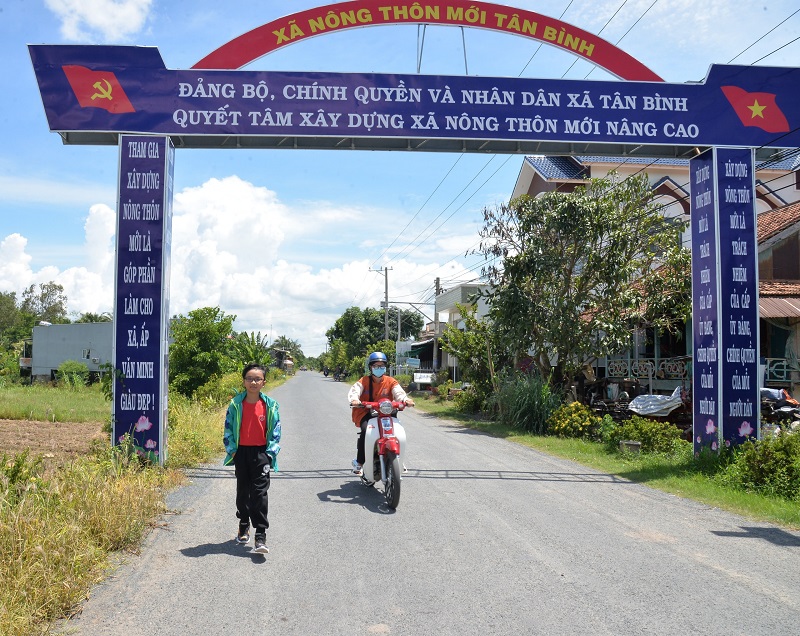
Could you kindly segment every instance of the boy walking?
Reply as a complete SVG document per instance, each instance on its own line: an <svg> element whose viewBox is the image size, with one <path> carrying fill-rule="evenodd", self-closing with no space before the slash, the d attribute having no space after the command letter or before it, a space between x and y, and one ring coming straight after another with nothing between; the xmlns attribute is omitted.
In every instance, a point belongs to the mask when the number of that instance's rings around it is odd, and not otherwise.
<svg viewBox="0 0 800 636"><path fill-rule="evenodd" d="M278 470L277 455L280 450L281 429L278 403L262 392L267 370L259 364L247 364L242 373L244 390L232 398L227 410L224 428L223 442L227 453L223 465L234 464L236 479L236 513L239 523L236 541L243 545L249 542L251 525L255 530L254 553L265 554L269 552L266 543L266 531L269 526L268 517L268 492L270 485L270 468Z"/></svg>

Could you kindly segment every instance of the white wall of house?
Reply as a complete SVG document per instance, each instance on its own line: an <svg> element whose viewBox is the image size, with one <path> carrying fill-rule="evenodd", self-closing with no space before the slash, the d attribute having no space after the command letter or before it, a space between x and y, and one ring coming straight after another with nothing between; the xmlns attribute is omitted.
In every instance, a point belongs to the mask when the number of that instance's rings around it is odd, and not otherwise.
<svg viewBox="0 0 800 636"><path fill-rule="evenodd" d="M72 360L84 363L90 371L99 371L102 364L112 362L113 322L96 323L55 324L35 326L33 332L32 357L32 374L34 378L49 380L54 372L65 361Z"/></svg>
<svg viewBox="0 0 800 636"><path fill-rule="evenodd" d="M486 298L482 297L473 300L474 295L480 291L484 292L489 289L489 285L483 284L460 284L442 293L436 297L435 310L439 315L441 327L440 332L444 331L446 325L456 328L463 328L463 318L456 304L476 306L476 318L485 318L489 312L489 305ZM442 365L447 368L458 366L457 358L445 353L442 360Z"/></svg>

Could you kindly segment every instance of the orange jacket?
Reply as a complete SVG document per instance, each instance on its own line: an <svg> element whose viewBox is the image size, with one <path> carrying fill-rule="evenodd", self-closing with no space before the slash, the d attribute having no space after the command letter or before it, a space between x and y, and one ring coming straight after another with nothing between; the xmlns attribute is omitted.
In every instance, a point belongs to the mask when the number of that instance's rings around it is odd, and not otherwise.
<svg viewBox="0 0 800 636"><path fill-rule="evenodd" d="M372 376L368 375L363 377L359 381L362 387L361 399L368 401L378 401L381 399L386 399L393 400L392 388L398 384L398 380L388 376L384 376L379 383L372 380ZM352 408L352 420L356 426L360 426L362 419L369 413L369 409L362 407ZM371 385L372 391L370 396L370 387Z"/></svg>

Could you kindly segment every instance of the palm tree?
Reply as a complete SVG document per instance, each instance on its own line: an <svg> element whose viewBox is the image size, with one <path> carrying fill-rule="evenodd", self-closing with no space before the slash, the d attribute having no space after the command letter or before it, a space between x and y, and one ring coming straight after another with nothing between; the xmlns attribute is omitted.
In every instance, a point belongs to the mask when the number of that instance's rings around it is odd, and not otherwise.
<svg viewBox="0 0 800 636"><path fill-rule="evenodd" d="M266 367L271 365L273 361L271 354L267 336L262 336L260 330L258 333L252 332L248 333L244 332L235 334L231 342L231 357L238 363L242 365L253 363L259 364Z"/></svg>
<svg viewBox="0 0 800 636"><path fill-rule="evenodd" d="M297 363L302 363L305 357L303 354L300 343L285 336L279 336L273 341L272 346L273 349L288 351L292 358Z"/></svg>

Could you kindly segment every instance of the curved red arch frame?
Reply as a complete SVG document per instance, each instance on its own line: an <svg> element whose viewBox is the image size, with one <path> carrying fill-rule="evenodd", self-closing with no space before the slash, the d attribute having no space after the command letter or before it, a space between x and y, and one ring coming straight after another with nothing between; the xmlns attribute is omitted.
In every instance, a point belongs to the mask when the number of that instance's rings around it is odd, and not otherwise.
<svg viewBox="0 0 800 636"><path fill-rule="evenodd" d="M353 0L318 7L288 15L260 26L224 44L192 66L193 69L237 69L279 48L319 35L360 27L396 24L433 24L482 28L534 39L567 51L600 67L624 80L663 82L662 78L631 56L602 38L562 21L533 12L491 3L462 0L420 0L406 4L393 4L380 0Z"/></svg>

